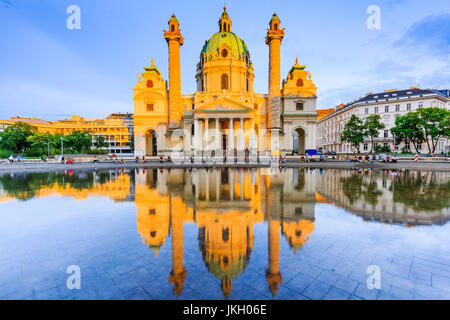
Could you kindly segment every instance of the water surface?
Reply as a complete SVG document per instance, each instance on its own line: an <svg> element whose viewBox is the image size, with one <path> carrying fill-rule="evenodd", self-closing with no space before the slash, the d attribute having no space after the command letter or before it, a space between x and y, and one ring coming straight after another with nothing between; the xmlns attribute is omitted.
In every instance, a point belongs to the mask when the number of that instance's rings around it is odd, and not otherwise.
<svg viewBox="0 0 450 320"><path fill-rule="evenodd" d="M135 169L125 170L6 174L0 177L0 299L431 299L450 299L450 176L444 172L334 170L330 169L198 169L189 170ZM81 269L81 290L68 290L66 269L74 264ZM367 289L367 266L379 266L381 273L381 289Z"/></svg>

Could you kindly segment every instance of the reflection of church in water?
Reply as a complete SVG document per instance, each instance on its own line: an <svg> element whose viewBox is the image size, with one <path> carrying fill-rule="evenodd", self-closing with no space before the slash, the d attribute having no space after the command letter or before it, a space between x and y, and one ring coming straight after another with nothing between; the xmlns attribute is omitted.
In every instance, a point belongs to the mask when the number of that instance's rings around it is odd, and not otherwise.
<svg viewBox="0 0 450 320"><path fill-rule="evenodd" d="M183 263L183 222L194 223L198 226L198 244L206 267L216 278L220 279L220 286L225 297L231 293L234 278L241 274L249 263L254 241L254 225L267 219L268 231L268 268L266 272L268 287L274 295L278 289L278 284L282 282L279 263L280 235L284 236L295 254L296 250L304 245L314 229L314 209L316 198L314 176L295 171L278 171L274 174L264 175L263 169L247 170L236 170L220 169L218 170L195 170L191 172L180 170L141 170L136 172L135 199L137 210L137 228L143 240L156 254L171 232L172 244L172 269L168 280L173 283L175 295L181 294L187 272Z"/></svg>

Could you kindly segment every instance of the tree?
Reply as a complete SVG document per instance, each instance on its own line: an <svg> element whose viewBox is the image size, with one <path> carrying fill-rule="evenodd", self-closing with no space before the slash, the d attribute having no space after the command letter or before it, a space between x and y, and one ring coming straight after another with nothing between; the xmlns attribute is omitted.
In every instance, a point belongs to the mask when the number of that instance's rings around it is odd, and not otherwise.
<svg viewBox="0 0 450 320"><path fill-rule="evenodd" d="M340 136L341 141L350 143L359 153L360 151L360 144L363 143L365 134L365 126L363 122L358 116L352 115L349 121L345 124L344 129Z"/></svg>
<svg viewBox="0 0 450 320"><path fill-rule="evenodd" d="M373 143L374 137L378 136L379 131L385 128L385 125L380 121L381 117L377 114L373 114L366 118L365 127L365 136L370 137L371 139L371 150L370 152L372 153L373 149L374 141Z"/></svg>
<svg viewBox="0 0 450 320"><path fill-rule="evenodd" d="M92 144L92 138L91 134L86 131L80 131L76 130L78 131L74 131L70 134L64 137L64 146L70 149L71 151L79 153L83 151L84 150L88 150L91 148Z"/></svg>
<svg viewBox="0 0 450 320"><path fill-rule="evenodd" d="M395 126L390 130L394 136L396 143L407 142L411 142L414 146L417 153L418 151L417 144L421 143L425 141L425 134L420 124L420 120L418 112L410 112L402 116L398 116L395 121Z"/></svg>
<svg viewBox="0 0 450 320"><path fill-rule="evenodd" d="M422 128L425 139L427 143L428 149L433 155L440 138L450 136L450 111L446 109L437 107L431 107L429 108L425 108L419 109L415 112L418 114L419 124Z"/></svg>
<svg viewBox="0 0 450 320"><path fill-rule="evenodd" d="M23 122L18 122L14 124L7 127L4 131L0 133L0 147L7 150L11 150L15 152L26 152L30 147L30 142L26 139L38 130L35 127Z"/></svg>
<svg viewBox="0 0 450 320"><path fill-rule="evenodd" d="M28 143L30 143L30 147L34 149L38 149L42 154L46 154L48 149L50 148L54 148L56 145L55 140L53 135L47 132L45 133L41 133L37 131L34 131L27 139Z"/></svg>
<svg viewBox="0 0 450 320"><path fill-rule="evenodd" d="M100 149L101 148L105 148L109 147L109 143L107 142L105 137L101 135L95 137L95 144L94 142L95 147Z"/></svg>

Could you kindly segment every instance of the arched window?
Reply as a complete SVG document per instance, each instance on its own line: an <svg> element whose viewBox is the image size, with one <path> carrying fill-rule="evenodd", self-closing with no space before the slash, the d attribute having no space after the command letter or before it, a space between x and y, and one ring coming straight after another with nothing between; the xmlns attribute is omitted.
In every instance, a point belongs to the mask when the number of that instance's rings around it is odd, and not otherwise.
<svg viewBox="0 0 450 320"><path fill-rule="evenodd" d="M276 22L274 25L274 30L278 30L278 25Z"/></svg>
<svg viewBox="0 0 450 320"><path fill-rule="evenodd" d="M228 75L226 74L222 74L221 79L221 89L228 90L229 86L228 85Z"/></svg>
<svg viewBox="0 0 450 320"><path fill-rule="evenodd" d="M152 88L153 87L153 83L152 80L148 80L147 82L147 86L148 88Z"/></svg>
<svg viewBox="0 0 450 320"><path fill-rule="evenodd" d="M302 79L298 79L297 82L297 86L299 87L303 86L303 80Z"/></svg>
<svg viewBox="0 0 450 320"><path fill-rule="evenodd" d="M175 26L173 23L171 26L171 32L174 32L175 30Z"/></svg>
<svg viewBox="0 0 450 320"><path fill-rule="evenodd" d="M222 49L221 54L223 58L226 58L228 54L228 53L227 49Z"/></svg>

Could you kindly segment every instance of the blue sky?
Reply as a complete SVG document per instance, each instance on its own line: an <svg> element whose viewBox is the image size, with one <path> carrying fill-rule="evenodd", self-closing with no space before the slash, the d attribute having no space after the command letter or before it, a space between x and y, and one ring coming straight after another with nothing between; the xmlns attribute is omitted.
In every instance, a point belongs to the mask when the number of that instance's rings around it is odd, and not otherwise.
<svg viewBox="0 0 450 320"><path fill-rule="evenodd" d="M194 78L195 68L203 43L218 29L217 22L222 11L223 1L79 0L0 0L0 120L14 116L39 117L52 120L67 117L72 114L90 117L103 117L112 112L133 112L132 90L139 74L152 58L167 80L167 46L162 34L172 13L177 14L185 42L181 50L182 93L192 93L196 87ZM255 92L267 93L268 49L264 40L268 23L273 13L277 13L286 32L282 45L282 78L286 76L298 55L301 64L306 64L318 88L318 108L326 108L358 98L367 92L412 86L450 88L450 2L446 0L356 0L352 1L318 0L276 1L270 0L249 1L227 0L227 8L233 23L232 30L245 41L250 51L255 70ZM81 30L66 29L67 6L77 4L81 9ZM367 15L366 10L369 5L378 5L381 10L381 30L369 30L366 26Z"/></svg>

